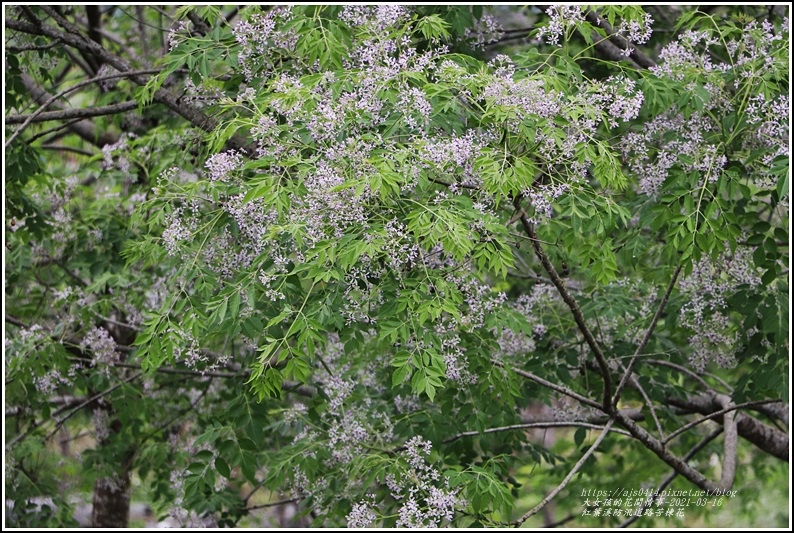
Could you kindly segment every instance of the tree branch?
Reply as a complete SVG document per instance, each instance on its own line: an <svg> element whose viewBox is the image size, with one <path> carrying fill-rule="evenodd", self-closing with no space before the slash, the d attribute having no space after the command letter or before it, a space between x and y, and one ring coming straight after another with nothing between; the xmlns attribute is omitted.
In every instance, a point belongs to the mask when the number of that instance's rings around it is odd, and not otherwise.
<svg viewBox="0 0 794 533"><path fill-rule="evenodd" d="M251 507L248 507L244 510L249 511L259 509L266 508L294 503L301 501L301 498L291 498L293 499L284 500L263 504L256 505Z"/></svg>
<svg viewBox="0 0 794 533"><path fill-rule="evenodd" d="M546 422L536 422L484 429L482 432L477 431L463 432L447 438L442 441L443 444L450 443L464 438L487 434L526 429L540 428L541 429L553 427L580 427L595 430L604 430L605 426L585 422L569 421L550 421ZM631 436L631 434L624 430L614 429L611 431L627 436Z"/></svg>
<svg viewBox="0 0 794 533"><path fill-rule="evenodd" d="M55 10L48 6L39 6L42 10L50 16L66 31L62 31L40 21L27 9L22 9L35 24L30 24L19 21L7 20L5 25L19 31L61 39L64 43L77 49L92 54L105 63L110 65L120 72L126 74L135 84L146 85L149 80L141 75L136 74L125 60L111 53L104 48L80 33L79 29L60 16ZM165 105L196 127L208 132L214 131L217 127L217 120L208 116L191 106L180 102L178 98L162 87L153 94L153 100ZM237 133L226 142L229 147L249 153L246 140Z"/></svg>
<svg viewBox="0 0 794 533"><path fill-rule="evenodd" d="M597 13L589 9L586 15L586 19L591 23L603 29L607 33L609 41L622 50L630 50L630 58L638 65L644 68L656 67L656 63L634 45L629 43L627 39L617 34L609 23L605 20L601 19Z"/></svg>
<svg viewBox="0 0 794 533"><path fill-rule="evenodd" d="M614 415L617 421L623 426L638 440L648 449L673 468L688 480L703 490L714 492L720 488L709 480L701 473L673 454L663 444L644 429L622 413L618 411Z"/></svg>
<svg viewBox="0 0 794 533"><path fill-rule="evenodd" d="M529 518L545 507L559 492L563 490L568 483L584 464L588 458L592 455L609 432L614 423L614 419L608 421L601 434L598 438L577 463L559 485L546 496L539 504L529 511L516 521L512 523L516 528L520 526Z"/></svg>
<svg viewBox="0 0 794 533"><path fill-rule="evenodd" d="M13 140L48 107L67 94L88 85L102 81L111 79L137 76L143 73L154 73L159 72L159 69L120 73L98 76L77 83L67 88L52 96L48 95L43 89L39 89L38 94L38 98L34 95L34 100L43 99L45 95L49 97L32 114L27 115L21 126L6 140L5 147L8 148ZM28 76L24 75L22 77L26 87L31 86L37 87L36 82Z"/></svg>
<svg viewBox="0 0 794 533"><path fill-rule="evenodd" d="M723 461L720 484L726 489L732 487L735 479L737 457L738 435L736 421L736 407L728 396L724 395L717 395L716 399L726 412L723 418L724 422L723 425L725 433Z"/></svg>
<svg viewBox="0 0 794 533"><path fill-rule="evenodd" d="M106 132L101 135L97 134L93 123L86 119L76 119L68 122L62 126L33 136L27 142L32 142L40 137L61 129L66 128L84 140L99 147L116 142L117 138L114 134ZM39 86L30 76L23 74L22 81L25 87L34 101L41 105L48 101L52 96ZM60 109L64 109L59 102L53 102L50 106Z"/></svg>
<svg viewBox="0 0 794 533"><path fill-rule="evenodd" d="M665 293L661 299L650 324L630 361L616 390L612 401L612 405L616 405L620 398L621 393L631 376L639 356L645 348L662 314L683 266L679 265L675 271Z"/></svg>
<svg viewBox="0 0 794 533"><path fill-rule="evenodd" d="M532 239L532 243L535 253L563 299L570 309L578 328L592 351L600 368L604 385L602 406L602 410L610 415L613 410L612 397L612 386L611 377L606 359L596 340L586 324L584 317L576 300L567 289L563 280L556 271L548 256L542 248L534 228L525 215L522 214L520 218L523 227L528 236ZM522 210L520 195L515 198L514 205L517 211Z"/></svg>
<svg viewBox="0 0 794 533"><path fill-rule="evenodd" d="M33 123L57 120L67 120L77 118L81 118L79 119L123 113L134 109L139 105L134 100L105 106L87 108L78 108L47 112L42 112L37 115L9 115L5 117L5 123L6 125L23 123L29 121L28 123Z"/></svg>
<svg viewBox="0 0 794 533"><path fill-rule="evenodd" d="M739 413L736 418L736 423L738 434L766 453L785 461L789 460L789 436L785 433L743 413ZM721 423L721 417L727 412L742 408L749 408L771 404L779 403L779 400L762 400L742 403L725 410L717 403L715 395L711 394L693 398L668 398L667 403L675 407L706 415L704 417L689 423L667 437L666 442L670 441L681 433L707 420L714 419Z"/></svg>
<svg viewBox="0 0 794 533"><path fill-rule="evenodd" d="M718 427L696 445L683 457L683 461L690 461L698 452L704 448L719 435L723 431L723 427ZM643 511L652 505L652 500L646 500L640 510L640 512L635 514L617 527L624 528L638 520ZM655 490L656 493L661 493L678 475L677 471L673 470L662 482Z"/></svg>
<svg viewBox="0 0 794 533"><path fill-rule="evenodd" d="M602 405L595 401L585 397L573 391L562 386L548 381L530 372L512 366L508 368L519 375L550 389L577 400L581 403L597 409L602 409ZM507 367L502 363L493 359L492 358L492 363L497 366L507 369Z"/></svg>

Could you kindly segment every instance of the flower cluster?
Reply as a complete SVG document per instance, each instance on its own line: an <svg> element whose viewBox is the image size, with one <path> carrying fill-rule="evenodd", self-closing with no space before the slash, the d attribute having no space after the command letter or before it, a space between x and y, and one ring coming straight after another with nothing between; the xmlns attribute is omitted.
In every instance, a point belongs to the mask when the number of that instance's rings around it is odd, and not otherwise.
<svg viewBox="0 0 794 533"><path fill-rule="evenodd" d="M727 163L727 159L718 145L709 142L710 132L717 131L719 127L707 114L693 113L687 119L683 114L670 110L645 124L643 132L629 132L624 137L621 148L631 170L640 177L639 186L641 192L649 196L657 195L672 168L678 166L685 172L699 171L703 179L711 183L718 179Z"/></svg>
<svg viewBox="0 0 794 533"><path fill-rule="evenodd" d="M584 21L584 14L580 6L570 5L553 5L546 10L546 12L550 19L546 26L540 28L538 32L539 38L545 39L548 44L562 46L560 42L560 38L566 36L570 30L580 23Z"/></svg>
<svg viewBox="0 0 794 533"><path fill-rule="evenodd" d="M102 367L104 372L108 373L108 365L112 365L120 360L119 354L116 350L116 343L104 328L94 327L85 335L81 343L82 347L91 351L92 355L92 364Z"/></svg>
<svg viewBox="0 0 794 533"><path fill-rule="evenodd" d="M243 158L241 154L233 149L225 152L221 152L210 157L205 163L210 181L226 181L230 180L235 172L239 169L243 162Z"/></svg>
<svg viewBox="0 0 794 533"><path fill-rule="evenodd" d="M643 44L648 42L653 32L652 26L654 22L652 16L648 13L644 13L642 20L622 20L615 30L616 35L622 36L626 43L626 47L621 53L626 56L630 56L633 50L632 44Z"/></svg>
<svg viewBox="0 0 794 533"><path fill-rule="evenodd" d="M347 5L343 7L339 15L339 19L354 27L364 27L369 31L376 33L383 33L394 29L401 23L405 22L410 14L409 10L406 6L382 4L384 5Z"/></svg>
<svg viewBox="0 0 794 533"><path fill-rule="evenodd" d="M279 60L279 54L290 55L294 50L297 39L296 31L276 28L286 28L285 24L293 17L290 8L278 7L264 13L253 14L248 20L242 20L236 24L232 31L239 46L238 63L246 81L249 82L257 75L269 76L274 70L275 62Z"/></svg>
<svg viewBox="0 0 794 533"><path fill-rule="evenodd" d="M728 249L715 260L705 257L694 265L692 273L681 280L680 285L681 292L688 297L688 301L681 307L681 324L693 332L689 339L693 351L690 357L690 363L696 370L701 371L712 361L723 367L734 366L739 332L727 315L729 309L725 299L740 285L758 286L761 282L749 248L739 248L732 253Z"/></svg>
<svg viewBox="0 0 794 533"><path fill-rule="evenodd" d="M346 517L348 528L360 528L369 527L377 518L371 507L371 503L361 501L361 502L354 504L350 513Z"/></svg>
<svg viewBox="0 0 794 533"><path fill-rule="evenodd" d="M493 16L489 14L485 14L480 18L476 20L473 28L467 28L464 34L464 40L468 41L476 49L484 49L486 44L497 42L504 34L504 30L498 20Z"/></svg>
<svg viewBox="0 0 794 533"><path fill-rule="evenodd" d="M777 177L770 172L774 160L779 156L790 156L789 142L790 104L789 95L783 94L768 99L763 93L759 94L750 98L747 108L747 122L754 126L743 140L743 149L750 151L760 149L764 150L764 155L753 165L757 176L754 184L760 188L772 188L776 185Z"/></svg>
<svg viewBox="0 0 794 533"><path fill-rule="evenodd" d="M452 520L455 510L464 506L465 502L458 494L458 489L450 489L447 479L443 477L436 467L426 461L432 449L432 444L420 436L414 436L406 444L403 456L409 468L392 477L388 482L394 499L403 501L398 512L397 527L437 527ZM437 486L441 480L441 487Z"/></svg>
<svg viewBox="0 0 794 533"><path fill-rule="evenodd" d="M524 191L524 196L528 198L534 209L534 215L530 221L534 223L540 223L545 218L547 219L552 217L553 213L552 203L562 195L570 190L569 184L565 183L554 183L547 185L541 185Z"/></svg>
<svg viewBox="0 0 794 533"><path fill-rule="evenodd" d="M562 301L560 295L552 285L543 283L536 283L528 294L522 294L515 300L509 303L510 307L519 312L533 328L533 335L531 336L505 328L495 332L500 350L496 357L505 357L510 358L517 357L522 358L535 351L536 341L545 335L546 327L542 322L543 315L553 306L559 305Z"/></svg>
<svg viewBox="0 0 794 533"><path fill-rule="evenodd" d="M618 127L617 119L627 122L637 118L644 100L644 94L636 88L636 82L624 76L617 77L613 76L602 82L596 81L592 82L594 87L590 96L591 102L598 107L605 109L611 118L610 127Z"/></svg>

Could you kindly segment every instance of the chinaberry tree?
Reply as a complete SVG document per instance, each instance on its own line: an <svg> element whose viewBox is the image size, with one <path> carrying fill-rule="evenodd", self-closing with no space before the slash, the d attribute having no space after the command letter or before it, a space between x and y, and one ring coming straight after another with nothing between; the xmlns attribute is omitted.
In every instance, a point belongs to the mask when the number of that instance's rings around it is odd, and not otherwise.
<svg viewBox="0 0 794 533"><path fill-rule="evenodd" d="M5 11L5 279L6 525L70 525L76 495L92 493L94 526L126 526L132 491L161 513L223 525L244 524L255 507L295 504L307 524L363 526L518 525L562 522L590 526L683 523L709 513L700 504L636 497L637 490L740 491L719 506L751 506L766 479L788 479L789 21L787 7L659 8L634 6L507 8L362 5L277 8L11 6ZM581 498L589 490L636 490L609 503Z"/></svg>

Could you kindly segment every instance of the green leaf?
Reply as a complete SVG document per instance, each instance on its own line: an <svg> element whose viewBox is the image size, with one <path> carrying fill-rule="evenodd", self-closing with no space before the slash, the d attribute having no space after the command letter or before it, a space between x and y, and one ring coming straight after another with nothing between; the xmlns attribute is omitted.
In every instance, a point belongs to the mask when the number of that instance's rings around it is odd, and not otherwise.
<svg viewBox="0 0 794 533"><path fill-rule="evenodd" d="M217 457L215 461L215 467L219 474L221 474L224 478L231 479L231 469L228 463L221 457Z"/></svg>

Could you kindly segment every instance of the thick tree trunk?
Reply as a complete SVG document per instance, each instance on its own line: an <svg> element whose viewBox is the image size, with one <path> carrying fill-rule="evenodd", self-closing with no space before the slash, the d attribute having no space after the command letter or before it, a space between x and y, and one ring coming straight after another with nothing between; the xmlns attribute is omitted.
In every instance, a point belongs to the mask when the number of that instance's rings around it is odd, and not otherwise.
<svg viewBox="0 0 794 533"><path fill-rule="evenodd" d="M130 470L126 468L117 476L99 478L94 484L92 519L92 528L127 528L129 522L130 500Z"/></svg>
<svg viewBox="0 0 794 533"><path fill-rule="evenodd" d="M132 459L134 454L132 449L128 449L120 459L116 471L111 475L99 478L95 481L92 502L92 528L127 528L129 524L131 489L131 471ZM98 446L104 446L121 431L121 422L116 418L103 431L97 426ZM110 405L104 404L99 408L105 411L107 417L113 417L113 411ZM104 431L109 432L103 435Z"/></svg>

